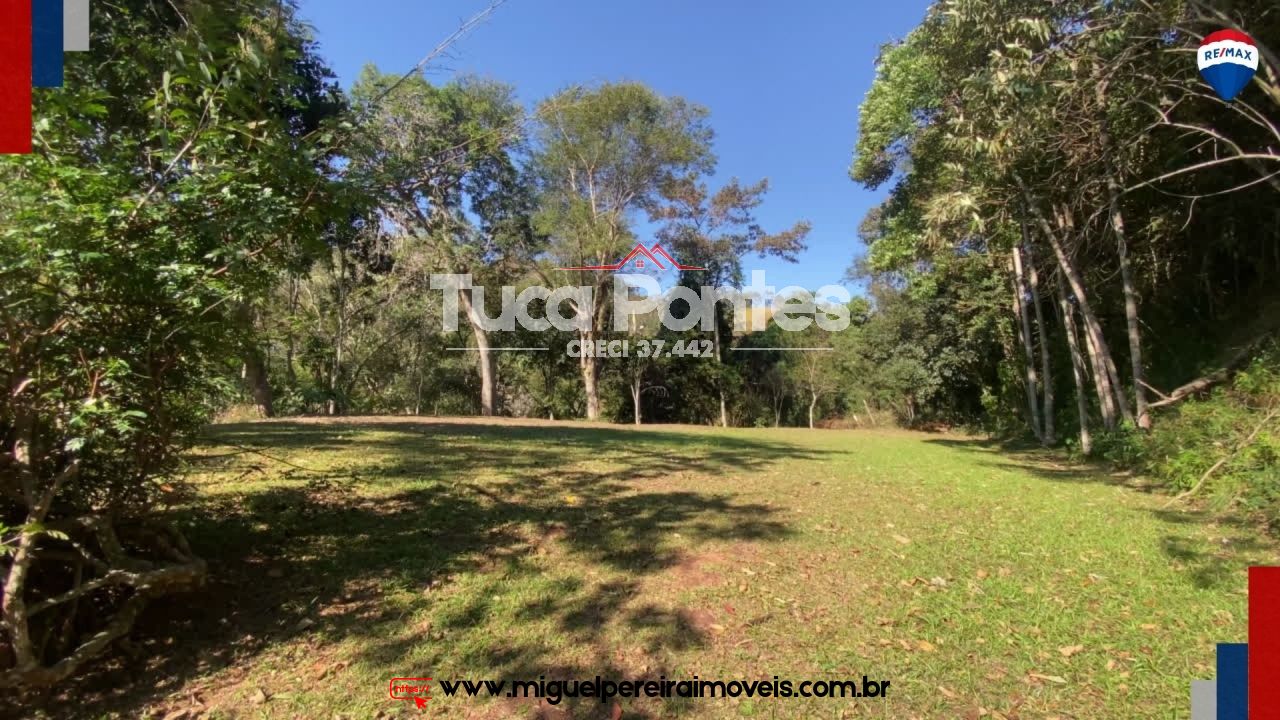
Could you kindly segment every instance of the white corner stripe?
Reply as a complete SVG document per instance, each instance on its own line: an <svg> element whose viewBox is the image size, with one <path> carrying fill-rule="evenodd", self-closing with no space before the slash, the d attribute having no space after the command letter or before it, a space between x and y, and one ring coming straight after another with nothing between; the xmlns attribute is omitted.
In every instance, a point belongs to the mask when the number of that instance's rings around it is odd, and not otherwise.
<svg viewBox="0 0 1280 720"><path fill-rule="evenodd" d="M89 0L63 0L63 51L88 51L90 47Z"/></svg>
<svg viewBox="0 0 1280 720"><path fill-rule="evenodd" d="M1200 46L1197 52L1197 62L1200 69L1225 63L1232 63L1244 65L1256 70L1258 66L1258 51L1255 46L1235 40L1222 40L1209 44Z"/></svg>

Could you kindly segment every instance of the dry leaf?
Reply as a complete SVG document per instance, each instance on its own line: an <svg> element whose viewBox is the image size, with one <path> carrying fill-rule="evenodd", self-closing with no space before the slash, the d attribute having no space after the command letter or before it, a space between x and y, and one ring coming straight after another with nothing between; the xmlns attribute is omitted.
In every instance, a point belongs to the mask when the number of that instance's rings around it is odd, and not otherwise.
<svg viewBox="0 0 1280 720"><path fill-rule="evenodd" d="M933 652L937 649L935 645L926 640L918 640L917 643L917 647L921 650L925 652Z"/></svg>
<svg viewBox="0 0 1280 720"><path fill-rule="evenodd" d="M1085 649L1082 645L1073 645L1071 646L1065 646L1058 648L1058 652L1065 658L1069 658Z"/></svg>
<svg viewBox="0 0 1280 720"><path fill-rule="evenodd" d="M1045 675L1033 672L1028 674L1030 677L1059 684L1063 684L1068 683L1066 679L1059 676Z"/></svg>
<svg viewBox="0 0 1280 720"><path fill-rule="evenodd" d="M907 545L911 543L910 539L902 535L896 534L892 536L899 544Z"/></svg>

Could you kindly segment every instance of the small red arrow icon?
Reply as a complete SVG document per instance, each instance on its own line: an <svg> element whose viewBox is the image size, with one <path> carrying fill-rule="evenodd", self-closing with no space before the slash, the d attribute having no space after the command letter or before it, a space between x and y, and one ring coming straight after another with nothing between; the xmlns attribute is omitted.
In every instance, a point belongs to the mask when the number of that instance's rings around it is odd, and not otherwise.
<svg viewBox="0 0 1280 720"><path fill-rule="evenodd" d="M417 708L422 709L426 707L428 699L416 696L413 698Z"/></svg>

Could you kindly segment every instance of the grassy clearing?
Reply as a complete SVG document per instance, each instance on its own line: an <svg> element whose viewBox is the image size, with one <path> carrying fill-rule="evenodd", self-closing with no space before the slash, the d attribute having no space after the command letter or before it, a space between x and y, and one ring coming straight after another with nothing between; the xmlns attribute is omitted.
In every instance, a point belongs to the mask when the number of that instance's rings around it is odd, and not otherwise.
<svg viewBox="0 0 1280 720"><path fill-rule="evenodd" d="M143 638L164 660L151 668L116 660L79 688L81 702L131 715L188 712L209 717L595 717L607 714L593 701L539 709L533 701L447 699L437 690L425 712L386 698L389 677L427 675L439 678L583 677L826 678L868 675L893 681L888 699L622 701L627 718L1186 717L1188 681L1212 676L1213 644L1246 638L1245 565L1277 559L1256 529L1218 517L1160 508L1165 500L1119 478L1056 464L1050 457L1009 453L966 437L893 432L628 428L556 423L385 420L279 422L217 426L196 464L196 494L180 508L194 547L210 560L215 580L205 594L154 619L155 632ZM232 445L251 445L272 456L233 453Z"/></svg>

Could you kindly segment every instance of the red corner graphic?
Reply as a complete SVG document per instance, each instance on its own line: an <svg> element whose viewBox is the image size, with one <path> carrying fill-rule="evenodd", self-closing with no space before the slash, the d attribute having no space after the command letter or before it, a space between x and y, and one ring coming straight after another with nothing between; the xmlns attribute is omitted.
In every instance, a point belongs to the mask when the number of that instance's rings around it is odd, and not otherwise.
<svg viewBox="0 0 1280 720"><path fill-rule="evenodd" d="M392 677L389 684L389 697L394 700L412 700L418 709L425 708L430 696L430 688L429 684L432 678L426 677Z"/></svg>
<svg viewBox="0 0 1280 720"><path fill-rule="evenodd" d="M629 254L617 263L610 265L563 267L559 269L564 270L591 271L618 271L634 260L638 269L644 269L645 258L650 261L660 270L667 270L669 266L664 264L664 260L674 269L684 271L705 270L705 267L691 266L682 264L675 260L661 245L656 243L650 248L645 248L642 244L638 243Z"/></svg>

